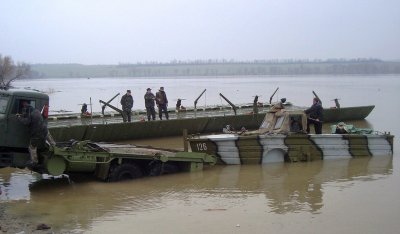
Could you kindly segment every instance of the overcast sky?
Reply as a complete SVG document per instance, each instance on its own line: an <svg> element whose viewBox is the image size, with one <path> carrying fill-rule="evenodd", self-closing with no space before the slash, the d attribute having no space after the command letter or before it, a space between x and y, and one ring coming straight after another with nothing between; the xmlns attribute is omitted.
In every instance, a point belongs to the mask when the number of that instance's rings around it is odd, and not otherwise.
<svg viewBox="0 0 400 234"><path fill-rule="evenodd" d="M400 59L400 0L394 0L0 0L0 54L12 56L14 60L32 63L62 63L107 64L132 63L150 61L168 62L172 60L219 59L251 60L258 59L279 59L378 58L386 60Z"/></svg>

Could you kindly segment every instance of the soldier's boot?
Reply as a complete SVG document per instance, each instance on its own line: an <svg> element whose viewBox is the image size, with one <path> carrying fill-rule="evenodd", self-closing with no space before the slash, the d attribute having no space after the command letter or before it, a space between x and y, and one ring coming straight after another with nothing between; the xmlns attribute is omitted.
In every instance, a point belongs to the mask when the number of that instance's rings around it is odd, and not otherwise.
<svg viewBox="0 0 400 234"><path fill-rule="evenodd" d="M33 164L37 164L38 162L37 147L30 145L29 146L29 151L31 159L31 161Z"/></svg>

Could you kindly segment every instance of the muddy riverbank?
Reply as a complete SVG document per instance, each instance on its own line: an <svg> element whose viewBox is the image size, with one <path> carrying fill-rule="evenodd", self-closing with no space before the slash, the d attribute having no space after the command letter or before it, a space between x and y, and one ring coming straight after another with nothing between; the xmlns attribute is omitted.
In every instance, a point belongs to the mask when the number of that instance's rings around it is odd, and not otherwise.
<svg viewBox="0 0 400 234"><path fill-rule="evenodd" d="M17 215L11 214L8 211L6 214L6 211L10 210L9 206L13 205L11 204L6 204L2 203L0 207L0 233L36 233L38 234L53 233L52 228L47 225L43 223L36 223L25 217L21 217Z"/></svg>

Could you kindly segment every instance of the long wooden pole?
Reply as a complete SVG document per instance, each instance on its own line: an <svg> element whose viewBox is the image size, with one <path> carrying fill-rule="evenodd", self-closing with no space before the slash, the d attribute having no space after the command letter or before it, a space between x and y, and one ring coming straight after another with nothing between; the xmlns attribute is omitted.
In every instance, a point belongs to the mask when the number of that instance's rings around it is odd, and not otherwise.
<svg viewBox="0 0 400 234"><path fill-rule="evenodd" d="M322 105L322 102L320 98L318 96L313 90L312 92L314 95L318 100Z"/></svg>
<svg viewBox="0 0 400 234"><path fill-rule="evenodd" d="M220 93L219 95L227 101L232 107L236 116L237 113L236 112L237 107L231 102L223 95Z"/></svg>
<svg viewBox="0 0 400 234"><path fill-rule="evenodd" d="M194 106L195 110L198 109L196 108L197 104L198 101L201 97L206 91L206 89L203 90L203 91L194 102Z"/></svg>
<svg viewBox="0 0 400 234"><path fill-rule="evenodd" d="M119 94L120 96L120 93L117 94L108 101L102 106L102 113L104 116L104 111L106 106L109 104L110 104L110 102L114 100Z"/></svg>
<svg viewBox="0 0 400 234"><path fill-rule="evenodd" d="M275 95L279 88L278 86L277 88L271 96L269 100L270 105L271 104L273 96Z"/></svg>

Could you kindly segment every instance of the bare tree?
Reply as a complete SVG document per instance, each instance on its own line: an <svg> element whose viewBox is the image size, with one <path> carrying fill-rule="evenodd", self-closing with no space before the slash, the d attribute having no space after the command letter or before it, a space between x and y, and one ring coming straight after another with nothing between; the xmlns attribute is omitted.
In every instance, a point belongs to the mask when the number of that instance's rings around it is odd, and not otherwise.
<svg viewBox="0 0 400 234"><path fill-rule="evenodd" d="M0 89L5 89L9 88L14 80L28 76L30 73L30 67L28 64L24 63L20 63L14 64L14 62L10 56L5 56L3 57L0 53Z"/></svg>

